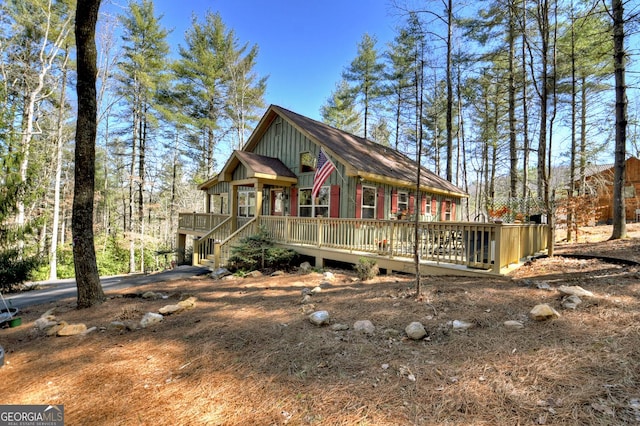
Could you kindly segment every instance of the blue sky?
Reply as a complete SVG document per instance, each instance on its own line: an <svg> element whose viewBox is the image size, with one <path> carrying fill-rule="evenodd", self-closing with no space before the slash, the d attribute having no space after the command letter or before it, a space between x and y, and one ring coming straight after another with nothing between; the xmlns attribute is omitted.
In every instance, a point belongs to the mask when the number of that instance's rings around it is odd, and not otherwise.
<svg viewBox="0 0 640 426"><path fill-rule="evenodd" d="M395 30L401 19L386 0L269 0L195 0L155 0L156 15L164 15L161 22L165 28L174 29L169 40L174 54L179 44L184 45L184 32L190 28L193 14L203 16L208 10L219 13L227 27L234 30L240 43L258 44L259 48L256 70L261 76L268 75L266 104L276 104L312 118L320 119L319 111L341 78L342 71L356 57L358 44L364 33L376 36L378 50L382 51L395 35Z"/></svg>

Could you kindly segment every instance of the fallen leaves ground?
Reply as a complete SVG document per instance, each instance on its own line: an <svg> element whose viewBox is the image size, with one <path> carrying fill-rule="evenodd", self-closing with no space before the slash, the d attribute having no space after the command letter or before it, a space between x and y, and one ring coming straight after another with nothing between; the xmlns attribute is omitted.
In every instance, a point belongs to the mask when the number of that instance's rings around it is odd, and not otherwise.
<svg viewBox="0 0 640 426"><path fill-rule="evenodd" d="M352 271L332 270L338 279L311 298L314 308L330 311L331 322L350 325L349 331L337 331L312 325L303 310L301 289L314 287L322 282L322 274L251 278L215 281L206 277L154 284L109 294L111 298L96 309L77 311L72 301L34 307L22 313L23 325L0 331L0 344L7 350L5 366L0 369L1 404L64 404L67 425L283 425L505 425L528 424L567 425L619 425L640 423L640 269L634 266L559 257L534 261L504 278L425 277L423 299L416 301L411 276L381 276L369 282L354 281ZM198 297L196 308L169 317L154 327L126 332L98 331L79 337L46 337L34 329L34 320L55 305L57 318L104 328L113 320L138 319L186 294ZM629 240L558 245L558 252L592 252L636 260L640 244L631 227ZM561 310L558 285L580 285L597 295L574 310ZM529 321L527 314L537 303L549 303L563 314L559 319L546 322ZM424 341L406 339L403 329L412 321L422 321L429 334ZM146 300L121 296L150 290L171 295L170 300ZM360 319L370 319L377 328L372 337L355 332L351 326ZM450 327L454 319L474 323L470 330L459 332ZM524 330L509 330L502 324L508 320L524 321ZM611 234L600 227L601 240ZM539 289L538 284L548 284L552 290Z"/></svg>

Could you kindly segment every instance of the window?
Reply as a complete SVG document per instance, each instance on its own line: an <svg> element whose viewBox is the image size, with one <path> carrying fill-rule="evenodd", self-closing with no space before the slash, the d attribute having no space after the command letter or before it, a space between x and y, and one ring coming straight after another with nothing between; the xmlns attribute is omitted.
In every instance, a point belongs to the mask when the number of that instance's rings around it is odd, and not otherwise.
<svg viewBox="0 0 640 426"><path fill-rule="evenodd" d="M433 220L432 213L432 204L431 197L426 196L422 195L425 197L424 206L425 204L425 213L424 211L425 216L425 220L429 221Z"/></svg>
<svg viewBox="0 0 640 426"><path fill-rule="evenodd" d="M451 221L452 219L451 212L452 214L452 204L451 200L445 200L444 202L443 200L444 206L444 210L443 208L444 213L444 217L442 219L445 221Z"/></svg>
<svg viewBox="0 0 640 426"><path fill-rule="evenodd" d="M375 187L362 187L362 212L361 217L364 219L371 219L375 218L376 206L376 194L377 192Z"/></svg>
<svg viewBox="0 0 640 426"><path fill-rule="evenodd" d="M300 189L298 194L299 204L299 217L329 217L329 203L330 205L329 187L326 186L321 188L315 200L311 196L312 189Z"/></svg>
<svg viewBox="0 0 640 426"><path fill-rule="evenodd" d="M309 152L302 152L300 155L300 172L303 173L310 172L314 172L316 167L316 160L314 156Z"/></svg>
<svg viewBox="0 0 640 426"><path fill-rule="evenodd" d="M409 210L409 196L407 192L398 192L398 199L397 206L398 214L403 216L403 218L408 214Z"/></svg>
<svg viewBox="0 0 640 426"><path fill-rule="evenodd" d="M254 191L238 191L238 216L243 217L251 217L255 216L256 200L256 195Z"/></svg>

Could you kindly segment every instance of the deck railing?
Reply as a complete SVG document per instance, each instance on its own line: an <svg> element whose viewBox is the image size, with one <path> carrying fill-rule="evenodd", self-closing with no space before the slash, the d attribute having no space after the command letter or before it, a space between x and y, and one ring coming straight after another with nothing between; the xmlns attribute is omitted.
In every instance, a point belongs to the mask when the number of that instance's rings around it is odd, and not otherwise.
<svg viewBox="0 0 640 426"><path fill-rule="evenodd" d="M208 213L192 213L179 213L178 229L199 232L209 232L225 220L231 216L227 215L224 215Z"/></svg>
<svg viewBox="0 0 640 426"><path fill-rule="evenodd" d="M217 224L212 230L194 243L194 264L210 255L215 255L216 266L225 265L230 255L231 247L241 238L257 231L259 225L263 226L274 241L285 244L302 245L353 252L371 253L391 258L413 258L415 244L417 240L420 260L458 265L489 270L497 274L504 268L525 258L547 249L547 225L462 222L421 222L417 224L409 221L357 219L311 218L280 216L261 216L257 218L239 218L233 227L233 218L209 215L211 219L201 219L200 227L205 220ZM181 216L181 226L189 223L185 216L191 216L195 227L199 214Z"/></svg>
<svg viewBox="0 0 640 426"><path fill-rule="evenodd" d="M389 257L404 257L413 258L416 238L418 242L418 252L421 260L462 265L474 268L489 269L495 273L527 256L543 251L547 248L546 225L461 222L421 222L416 226L414 222L385 220L310 218L261 216L260 223L275 241L287 244L309 245L318 247L376 254Z"/></svg>

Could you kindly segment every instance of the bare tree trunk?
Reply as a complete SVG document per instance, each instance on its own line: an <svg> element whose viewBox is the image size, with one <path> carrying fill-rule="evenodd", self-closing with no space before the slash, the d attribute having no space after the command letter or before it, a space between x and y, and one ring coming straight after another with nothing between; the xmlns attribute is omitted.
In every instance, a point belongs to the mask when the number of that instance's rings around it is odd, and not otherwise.
<svg viewBox="0 0 640 426"><path fill-rule="evenodd" d="M626 61L626 54L624 44L624 7L623 0L612 0L614 50L614 64L616 101L615 114L616 119L615 138L614 180L613 201L613 231L610 239L618 239L626 237L626 222L625 201L623 192L625 179L627 108L625 73Z"/></svg>
<svg viewBox="0 0 640 426"><path fill-rule="evenodd" d="M517 198L517 185L518 177L517 168L518 164L515 109L515 94L516 92L515 81L515 6L512 0L508 1L508 14L509 18L508 27L508 42L509 46L508 51L508 107L509 133L510 168L509 172L510 178L510 183L509 198Z"/></svg>
<svg viewBox="0 0 640 426"><path fill-rule="evenodd" d="M447 7L447 46L446 71L447 93L446 118L446 157L446 179L451 182L453 178L452 166L453 148L453 92L452 69L452 38L453 16L452 8L453 8L452 0L448 0Z"/></svg>
<svg viewBox="0 0 640 426"><path fill-rule="evenodd" d="M54 187L54 201L51 239L49 255L50 259L49 263L50 267L50 271L49 280L57 280L57 254L58 236L60 212L60 193L61 187L62 167L64 115L66 98L65 100L67 81L67 66L69 55L68 47L65 51L65 58L63 62L63 71L59 104L60 104L58 113L56 142L55 151L56 165Z"/></svg>
<svg viewBox="0 0 640 426"><path fill-rule="evenodd" d="M575 218L574 207L572 201L575 194L575 184L576 158L577 154L576 135L577 114L576 109L577 96L576 85L575 30L575 20L573 12L573 1L571 4L571 44L570 49L571 53L570 57L571 65L571 135L570 170L569 187L567 197L567 229L566 238L568 242L572 241Z"/></svg>
<svg viewBox="0 0 640 426"><path fill-rule="evenodd" d="M75 177L72 226L74 263L78 293L77 300L77 308L86 308L105 301L105 296L100 283L95 254L93 227L93 210L95 179L95 146L97 127L96 78L97 73L96 60L95 29L101 0L86 0L78 2L76 9L76 21L75 30L77 49L77 84L78 116L76 128Z"/></svg>
<svg viewBox="0 0 640 426"><path fill-rule="evenodd" d="M522 189L522 200L526 203L529 195L528 186L528 173L530 148L528 130L528 93L527 86L528 82L527 77L526 46L526 29L527 25L526 20L526 1L523 0L522 25L522 44L521 48L522 62L521 70L522 74L522 98L523 120L523 166ZM527 202L526 209L527 216L529 213L529 208Z"/></svg>

